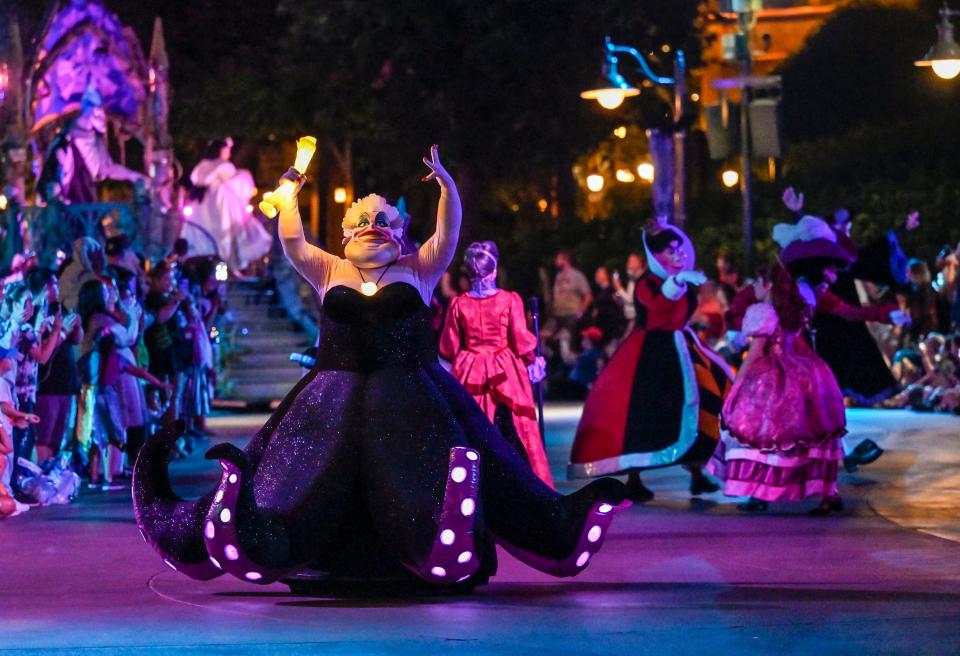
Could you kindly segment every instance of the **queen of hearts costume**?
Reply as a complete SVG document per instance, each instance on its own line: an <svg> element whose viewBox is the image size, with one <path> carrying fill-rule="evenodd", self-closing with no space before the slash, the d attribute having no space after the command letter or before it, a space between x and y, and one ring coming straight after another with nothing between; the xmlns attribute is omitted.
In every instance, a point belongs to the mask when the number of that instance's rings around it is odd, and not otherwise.
<svg viewBox="0 0 960 656"><path fill-rule="evenodd" d="M697 306L696 284L704 280L703 275L693 271L695 253L690 239L677 227L660 224L644 232L644 243L649 269L637 280L635 288L636 326L601 372L589 393L573 445L568 472L570 479L624 473L679 464L702 465L711 456L719 438L719 414L731 377L728 367L719 356L700 343L688 323ZM684 270L671 274L662 266L649 245L651 238L662 230L669 230L677 237Z"/></svg>

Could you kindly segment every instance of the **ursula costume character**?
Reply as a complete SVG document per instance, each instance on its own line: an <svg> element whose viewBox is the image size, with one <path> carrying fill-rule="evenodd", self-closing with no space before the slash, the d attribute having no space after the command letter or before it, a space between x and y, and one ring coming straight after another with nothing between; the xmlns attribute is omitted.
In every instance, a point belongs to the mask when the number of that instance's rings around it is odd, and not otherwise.
<svg viewBox="0 0 960 656"><path fill-rule="evenodd" d="M569 496L559 495L539 480L462 386L440 366L430 328L429 299L438 280L454 257L462 213L455 183L441 164L434 145L424 180L437 180L441 188L436 231L416 252L401 256L399 212L377 194L352 203L344 218L345 260L306 243L295 196L280 202L279 230L285 255L321 296L324 312L316 363L243 450L225 443L212 448L206 457L219 460L224 470L218 486L196 501L181 500L172 493L167 472L168 446L163 439L147 441L135 468L134 497L137 521L146 539L172 567L194 578L208 579L226 572L246 581L266 583L312 569L349 579L393 579L405 576L432 584L480 584L496 571L496 543L531 566L561 577L580 572L600 547L614 512L626 505L622 483L612 479L599 480ZM285 176L302 184L303 178L292 169Z"/></svg>
<svg viewBox="0 0 960 656"><path fill-rule="evenodd" d="M679 228L660 222L647 229L642 236L650 269L635 282L636 326L601 372L590 391L574 441L568 472L571 479L629 472L628 489L632 500L649 501L654 494L640 482L639 471L683 463L692 474L691 495L720 489L702 474L701 467L709 459L719 439L719 413L732 377L724 360L701 344L687 323L697 307L697 286L706 281L704 274L693 270L695 255L691 240Z"/></svg>
<svg viewBox="0 0 960 656"><path fill-rule="evenodd" d="M829 311L844 314L854 311L830 294L827 287L836 280L836 272L849 265L853 258L824 220L806 215L796 224L777 224L772 237L782 248L780 259L784 266L775 269L769 290L762 290L743 318L743 332L754 339L746 360L723 407L723 422L727 432L708 469L725 480L725 495L751 497L739 509L750 512L765 510L771 501L794 501L818 495L823 499L813 514L826 514L843 509L837 486L838 467L844 456L840 438L847 432L843 396L834 374L809 344L808 328L815 311ZM883 308L857 308L864 319L877 318L888 311Z"/></svg>
<svg viewBox="0 0 960 656"><path fill-rule="evenodd" d="M537 339L528 329L522 300L517 293L499 289L496 283L499 254L493 241L471 243L464 256L464 264L471 281L471 290L454 298L449 305L440 339L439 350L440 356L451 362L453 375L473 396L490 420L494 421L498 406L505 406L509 411L513 426L500 429L515 432L530 466L539 478L552 488L553 481L539 429L530 383L542 380L545 373L545 361L536 355Z"/></svg>

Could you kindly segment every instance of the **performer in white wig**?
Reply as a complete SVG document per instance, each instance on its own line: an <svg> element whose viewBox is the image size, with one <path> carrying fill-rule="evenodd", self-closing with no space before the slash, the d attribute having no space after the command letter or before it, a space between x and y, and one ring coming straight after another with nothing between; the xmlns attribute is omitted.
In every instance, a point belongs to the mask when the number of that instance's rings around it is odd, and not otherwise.
<svg viewBox="0 0 960 656"><path fill-rule="evenodd" d="M238 169L230 160L234 141L229 138L212 140L208 145L203 158L192 170L190 180L195 187L204 189L202 198L185 209L185 221L181 234L190 244L189 255L218 255L236 273L242 272L252 263L268 254L274 239L248 208L256 189L252 175L248 170Z"/></svg>

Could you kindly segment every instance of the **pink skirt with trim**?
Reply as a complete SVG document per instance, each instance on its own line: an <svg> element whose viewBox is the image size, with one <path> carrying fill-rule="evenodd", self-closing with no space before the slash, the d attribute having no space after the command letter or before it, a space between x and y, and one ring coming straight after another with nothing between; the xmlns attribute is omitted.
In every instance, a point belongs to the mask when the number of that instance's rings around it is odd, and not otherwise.
<svg viewBox="0 0 960 656"><path fill-rule="evenodd" d="M724 481L724 495L739 497L751 497L765 501L798 501L811 496L833 496L838 494L837 483L839 465L843 457L843 449L839 438L834 438L823 444L811 447L798 445L788 451L772 450L762 450L742 445L726 434L707 466L707 470Z"/></svg>

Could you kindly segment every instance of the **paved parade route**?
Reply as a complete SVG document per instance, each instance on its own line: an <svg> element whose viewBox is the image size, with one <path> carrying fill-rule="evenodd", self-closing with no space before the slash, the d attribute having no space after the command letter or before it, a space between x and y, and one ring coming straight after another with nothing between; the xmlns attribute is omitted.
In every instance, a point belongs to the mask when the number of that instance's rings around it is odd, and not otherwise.
<svg viewBox="0 0 960 656"><path fill-rule="evenodd" d="M554 579L530 570L501 552L500 572L490 585L466 596L395 599L332 599L295 596L280 584L259 588L225 576L208 583L194 582L165 568L136 532L128 493L85 492L74 506L37 509L0 524L0 653L73 654L117 653L176 654L192 653L461 654L810 654L948 654L960 651L960 418L898 411L851 411L851 440L870 435L888 451L880 461L856 474L840 478L847 509L841 516L810 518L799 508L774 505L767 516L741 516L732 500L714 494L692 502L686 492L687 476L681 469L661 470L644 478L657 495L655 502L628 510L615 522L606 546L584 574L574 579ZM555 474L561 477L579 406L554 406L548 409L548 447ZM201 491L216 479L218 467L197 457L174 465L173 474L182 494ZM263 421L263 416L234 414L210 421L223 436L240 441Z"/></svg>

